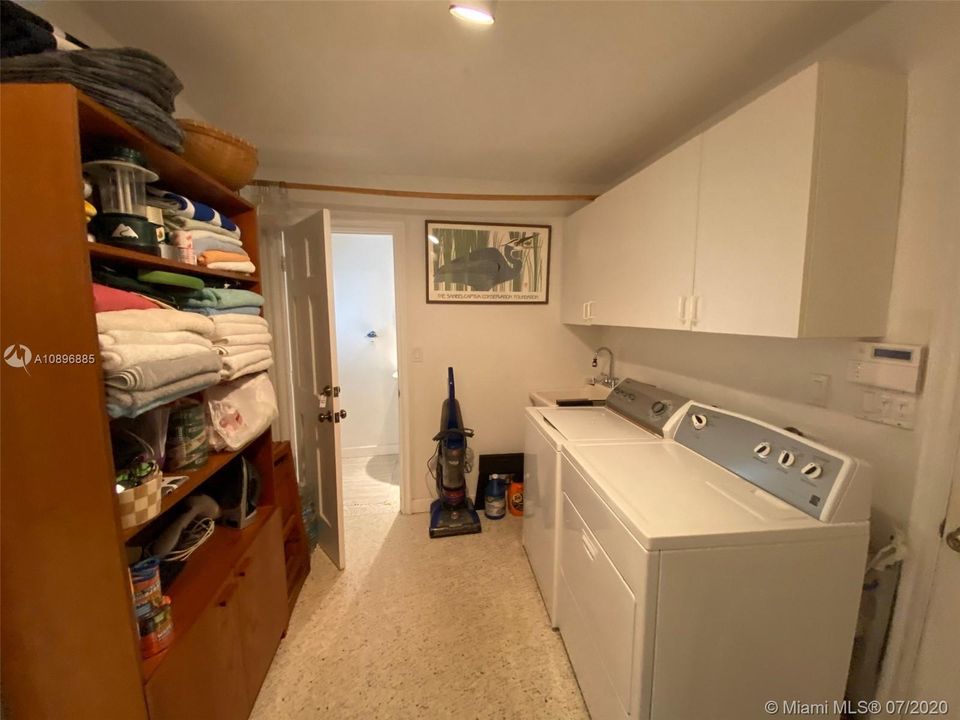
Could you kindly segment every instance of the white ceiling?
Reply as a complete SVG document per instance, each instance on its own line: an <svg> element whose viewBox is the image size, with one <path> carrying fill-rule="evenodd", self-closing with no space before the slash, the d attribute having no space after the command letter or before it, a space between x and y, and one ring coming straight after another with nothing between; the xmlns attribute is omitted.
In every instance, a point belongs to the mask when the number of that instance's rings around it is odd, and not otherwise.
<svg viewBox="0 0 960 720"><path fill-rule="evenodd" d="M84 2L88 15L121 42L140 46L163 57L184 80L186 101L210 121L250 139L260 148L261 166L294 178L331 182L366 176L408 176L467 179L570 188L605 188L725 106L879 6L870 2L501 2L496 7L496 24L490 28L468 26L448 15L446 2L426 0L415 2Z"/></svg>

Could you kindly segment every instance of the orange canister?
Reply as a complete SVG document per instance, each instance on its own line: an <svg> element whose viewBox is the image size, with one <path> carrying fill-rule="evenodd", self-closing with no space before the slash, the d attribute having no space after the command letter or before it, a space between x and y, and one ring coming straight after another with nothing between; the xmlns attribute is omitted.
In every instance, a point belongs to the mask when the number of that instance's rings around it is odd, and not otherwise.
<svg viewBox="0 0 960 720"><path fill-rule="evenodd" d="M508 508L510 513L515 516L523 516L523 501L524 487L523 482L512 479L509 485L507 496L508 496Z"/></svg>

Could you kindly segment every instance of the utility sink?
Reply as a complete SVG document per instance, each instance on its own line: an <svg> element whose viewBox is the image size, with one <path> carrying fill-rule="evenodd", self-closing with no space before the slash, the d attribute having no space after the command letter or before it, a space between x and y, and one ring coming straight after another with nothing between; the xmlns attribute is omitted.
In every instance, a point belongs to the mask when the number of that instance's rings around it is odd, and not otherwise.
<svg viewBox="0 0 960 720"><path fill-rule="evenodd" d="M587 406L603 404L612 389L597 385L586 385L581 387L568 389L532 391L529 396L532 405L540 407L560 405Z"/></svg>

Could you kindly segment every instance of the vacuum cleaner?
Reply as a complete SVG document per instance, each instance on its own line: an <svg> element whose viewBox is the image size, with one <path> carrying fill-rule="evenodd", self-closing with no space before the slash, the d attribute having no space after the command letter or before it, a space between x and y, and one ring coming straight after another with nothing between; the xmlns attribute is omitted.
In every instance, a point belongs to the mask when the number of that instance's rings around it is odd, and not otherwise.
<svg viewBox="0 0 960 720"><path fill-rule="evenodd" d="M474 436L473 430L464 427L459 403L455 396L454 370L451 366L448 370L448 396L442 404L440 430L433 439L437 444L436 451L429 464L436 483L438 497L431 505L429 535L434 538L476 533L481 532L480 519L467 495L465 474L470 471L471 456L467 448L467 438Z"/></svg>

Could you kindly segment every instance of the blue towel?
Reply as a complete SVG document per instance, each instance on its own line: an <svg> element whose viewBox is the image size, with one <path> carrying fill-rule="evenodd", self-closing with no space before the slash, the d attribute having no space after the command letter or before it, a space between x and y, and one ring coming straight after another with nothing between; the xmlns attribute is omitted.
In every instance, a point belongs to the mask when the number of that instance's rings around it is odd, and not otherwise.
<svg viewBox="0 0 960 720"><path fill-rule="evenodd" d="M188 199L184 196L168 191L161 190L157 188L147 187L149 194L159 201L159 206L171 210L179 215L200 221L204 221L233 232L238 229L235 223L227 217L210 207L202 203Z"/></svg>
<svg viewBox="0 0 960 720"><path fill-rule="evenodd" d="M199 307L187 307L183 308L184 311L196 313L208 316L224 314L234 314L254 315L259 316L261 308L256 306L238 306L240 307L221 308Z"/></svg>
<svg viewBox="0 0 960 720"><path fill-rule="evenodd" d="M212 288L208 287L201 290L183 292L176 295L180 309L206 308L221 309L253 306L258 308L265 303L262 295L251 291L240 289L234 289Z"/></svg>

